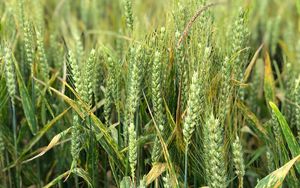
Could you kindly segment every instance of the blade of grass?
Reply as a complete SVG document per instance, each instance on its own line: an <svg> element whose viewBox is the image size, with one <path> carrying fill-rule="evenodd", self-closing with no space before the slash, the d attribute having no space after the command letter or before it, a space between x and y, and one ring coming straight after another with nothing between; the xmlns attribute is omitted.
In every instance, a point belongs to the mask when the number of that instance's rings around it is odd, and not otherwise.
<svg viewBox="0 0 300 188"><path fill-rule="evenodd" d="M269 102L269 104L271 107L278 120L280 126L285 139L288 145L290 151L293 157L295 157L300 154L300 149L299 145L294 136L290 128L289 127L287 122L284 117L281 113L278 108L273 102ZM297 164L296 167L297 170L300 174L300 164Z"/></svg>
<svg viewBox="0 0 300 188"><path fill-rule="evenodd" d="M35 115L34 110L33 104L31 100L30 96L25 84L18 66L18 62L14 61L15 65L16 75L18 82L19 90L21 98L21 100L25 116L28 122L28 125L33 135L35 135L37 131L37 124Z"/></svg>
<svg viewBox="0 0 300 188"><path fill-rule="evenodd" d="M18 158L13 164L6 168L6 169L9 168L15 167L14 166L22 161L26 153L31 150L34 145L46 134L48 130L54 126L56 122L62 118L70 109L70 107L64 111L52 120L46 125L36 134L34 138L31 139L27 145L23 150L21 154Z"/></svg>

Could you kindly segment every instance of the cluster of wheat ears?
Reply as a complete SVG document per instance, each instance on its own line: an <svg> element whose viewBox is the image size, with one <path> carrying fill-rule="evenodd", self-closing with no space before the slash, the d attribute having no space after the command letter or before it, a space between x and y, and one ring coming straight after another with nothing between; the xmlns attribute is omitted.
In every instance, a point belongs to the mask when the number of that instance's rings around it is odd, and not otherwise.
<svg viewBox="0 0 300 188"><path fill-rule="evenodd" d="M189 187L232 188L255 187L260 188L283 187L300 188L300 89L300 3L296 0L235 0L214 1L206 0L62 0L0 0L0 188L43 187L85 187L158 188Z"/></svg>

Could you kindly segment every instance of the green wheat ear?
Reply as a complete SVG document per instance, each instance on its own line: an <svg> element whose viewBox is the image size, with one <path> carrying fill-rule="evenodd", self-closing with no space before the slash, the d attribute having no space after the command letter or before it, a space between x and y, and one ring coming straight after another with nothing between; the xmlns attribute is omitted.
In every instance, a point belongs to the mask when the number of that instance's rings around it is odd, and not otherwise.
<svg viewBox="0 0 300 188"><path fill-rule="evenodd" d="M190 88L189 96L187 104L187 112L184 122L183 129L183 133L185 144L188 145L190 144L190 141L193 133L195 129L195 127L199 122L199 113L201 110L201 101L199 95L200 97L201 88L198 82L199 82L199 77L198 72L195 72L193 75L192 82Z"/></svg>
<svg viewBox="0 0 300 188"><path fill-rule="evenodd" d="M130 124L128 128L129 140L129 162L131 171L131 175L132 181L135 181L135 173L137 161L137 137L134 125L135 124L131 123Z"/></svg>
<svg viewBox="0 0 300 188"><path fill-rule="evenodd" d="M188 75L188 69L184 45L182 43L176 50L176 55L175 60L176 58L178 68L177 69L177 77L179 84L181 87L181 107L183 110L185 109L188 96L188 80L189 82ZM175 37L176 41L180 39L181 33L177 30L175 34Z"/></svg>
<svg viewBox="0 0 300 188"><path fill-rule="evenodd" d="M203 128L203 132L204 138L203 142L204 152L204 159L206 179L207 183L209 187L219 188L223 188L227 187L226 180L227 182L227 176L225 162L224 153L223 148L224 150L223 135L223 128L221 124L220 126L219 120L215 118L213 114L211 114L205 124Z"/></svg>
<svg viewBox="0 0 300 188"><path fill-rule="evenodd" d="M300 143L300 107L299 109L300 103L300 75L295 82L294 95L296 97L294 97L297 107L295 109L295 124L297 129L297 133L298 143Z"/></svg>
<svg viewBox="0 0 300 188"><path fill-rule="evenodd" d="M219 110L219 118L221 123L223 123L226 117L226 115L230 109L231 103L230 98L232 94L232 88L233 90L231 83L231 67L232 67L228 57L225 57L224 61L223 61L220 73L221 73L221 78L219 102L218 108Z"/></svg>
<svg viewBox="0 0 300 188"><path fill-rule="evenodd" d="M130 52L130 70L128 84L128 94L126 102L125 117L125 122L126 126L129 126L134 120L134 114L138 106L140 90L140 83L142 75L141 74L142 69L141 68L140 54L141 52L141 47L140 45L136 47L131 47ZM125 139L127 137L125 132Z"/></svg>
<svg viewBox="0 0 300 188"><path fill-rule="evenodd" d="M95 77L93 76L94 72L93 73L96 57L96 53L95 49L92 49L89 55L89 57L84 67L84 73L83 77L84 83L84 94L83 98L84 100L87 104L91 104L92 103L93 91L93 80L91 80Z"/></svg>
<svg viewBox="0 0 300 188"><path fill-rule="evenodd" d="M49 79L49 67L46 54L45 51L44 43L42 34L40 33L42 32L37 30L36 32L37 40L37 47L38 53L39 65L41 69L42 78L46 81Z"/></svg>
<svg viewBox="0 0 300 188"><path fill-rule="evenodd" d="M243 188L243 178L245 174L245 169L243 155L243 149L240 140L238 136L236 136L236 138L232 144L233 162L234 162L235 170L236 168L235 172L239 179L240 185L239 183L239 187Z"/></svg>
<svg viewBox="0 0 300 188"><path fill-rule="evenodd" d="M161 73L162 69L161 62L161 55L157 50L154 55L154 58L152 70L152 77L151 92L153 107L154 120L158 127L160 132L164 134L164 125L165 127L164 118L163 100L162 93L162 88L161 81L162 83L161 77L162 77ZM157 137L156 136L154 143L153 149L151 154L152 162L157 162L161 152L160 143Z"/></svg>
<svg viewBox="0 0 300 188"><path fill-rule="evenodd" d="M110 57L104 59L107 63L108 67L108 72L106 80L106 85L105 92L104 97L105 95L104 114L105 121L109 126L110 115L112 111L112 106L114 102L117 102L118 96L118 70L116 62Z"/></svg>
<svg viewBox="0 0 300 188"><path fill-rule="evenodd" d="M131 33L133 30L133 21L134 23L133 18L132 8L132 4L131 0L124 0L124 4L125 14L127 27L130 31Z"/></svg>
<svg viewBox="0 0 300 188"><path fill-rule="evenodd" d="M126 107L125 112L125 126L126 126L124 131L125 143L127 143L127 135L128 137L128 142L129 152L128 150L129 161L131 172L132 181L135 181L135 171L137 160L137 144L136 142L137 134L135 130L134 121L134 115L139 104L140 84L142 76L141 73L142 72L141 65L141 58L140 60L141 54L141 45L140 45L136 47L132 47L130 53L131 57L130 62L130 73L128 83L129 81L128 90L128 94Z"/></svg>
<svg viewBox="0 0 300 188"><path fill-rule="evenodd" d="M78 166L77 165L78 160L79 158L79 154L81 149L80 134L81 136L79 117L77 114L74 114L73 117L73 124L71 130L72 137L71 144L71 153L73 161L74 167Z"/></svg>
<svg viewBox="0 0 300 188"><path fill-rule="evenodd" d="M10 49L9 48L5 48L4 50L5 56L4 58L5 62L5 66L6 84L7 88L12 104L16 103L15 102L15 99L17 91L16 79L13 60L12 55L12 53Z"/></svg>
<svg viewBox="0 0 300 188"><path fill-rule="evenodd" d="M0 161L3 160L4 155L5 145L3 137L4 137L2 131L0 131Z"/></svg>
<svg viewBox="0 0 300 188"><path fill-rule="evenodd" d="M269 173L273 172L275 169L274 158L272 152L268 146L267 148L266 154L267 164L267 168Z"/></svg>
<svg viewBox="0 0 300 188"><path fill-rule="evenodd" d="M82 91L83 86L82 86L80 77L81 73L77 62L75 57L72 51L73 50L69 50L68 55L68 62L71 68L72 77L74 81L75 90L78 94L81 89Z"/></svg>
<svg viewBox="0 0 300 188"><path fill-rule="evenodd" d="M33 68L32 66L34 59L34 54L33 37L32 24L27 20L26 19L23 31L24 33L24 41L26 57L26 61L28 65L31 69L32 73L33 72Z"/></svg>
<svg viewBox="0 0 300 188"><path fill-rule="evenodd" d="M245 51L240 51L246 48L246 47L249 36L249 31L247 27L246 16L246 14L242 7L239 10L239 14L234 23L232 30L231 54L235 54L236 56L233 62L233 67L234 75L237 80L242 81L243 76L245 67L247 62L247 57L248 53L243 52ZM238 94L241 100L244 100L245 94L245 92L243 88L239 88L238 90Z"/></svg>

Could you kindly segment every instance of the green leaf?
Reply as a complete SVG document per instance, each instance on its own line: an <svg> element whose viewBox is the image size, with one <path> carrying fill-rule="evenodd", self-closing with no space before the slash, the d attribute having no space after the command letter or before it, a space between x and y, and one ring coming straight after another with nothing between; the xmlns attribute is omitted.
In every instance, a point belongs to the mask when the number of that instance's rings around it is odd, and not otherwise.
<svg viewBox="0 0 300 188"><path fill-rule="evenodd" d="M249 125L261 139L266 140L268 140L269 139L267 131L256 116L249 108L240 101L237 102L237 107L241 110L245 117L253 122L253 124L249 124Z"/></svg>
<svg viewBox="0 0 300 188"><path fill-rule="evenodd" d="M32 104L31 98L25 84L18 66L18 62L14 61L16 70L17 78L19 89L21 100L25 116L28 123L30 129L33 135L35 135L37 131L37 127L36 116L35 117L33 102Z"/></svg>
<svg viewBox="0 0 300 188"><path fill-rule="evenodd" d="M286 176L294 164L296 164L297 167L297 162L300 158L300 155L298 155L298 156L294 158L287 163L282 167L273 172L261 180L260 180L256 186L256 188L276 188L281 186Z"/></svg>
<svg viewBox="0 0 300 188"><path fill-rule="evenodd" d="M115 141L109 133L109 131L107 127L92 113L91 112L90 116L93 123L95 130L93 130L98 132L97 139L101 145L110 156L112 156L115 163L121 165L119 166L121 169L126 167L124 162L126 160L124 159L124 155L119 151L117 143Z"/></svg>
<svg viewBox="0 0 300 188"><path fill-rule="evenodd" d="M269 102L269 104L278 120L279 123L285 139L288 145L290 151L293 157L295 157L299 155L300 153L300 149L299 145L296 140L292 132L289 127L287 122L282 114L277 107L273 102ZM296 167L297 170L300 174L300 165L299 163Z"/></svg>
<svg viewBox="0 0 300 188"><path fill-rule="evenodd" d="M28 151L30 151L35 144L45 135L48 130L54 126L56 122L64 116L71 108L70 107L64 111L56 117L53 119L38 132L29 142L23 150L21 154L17 160L11 165L7 168L11 168L13 167L24 160L24 157Z"/></svg>

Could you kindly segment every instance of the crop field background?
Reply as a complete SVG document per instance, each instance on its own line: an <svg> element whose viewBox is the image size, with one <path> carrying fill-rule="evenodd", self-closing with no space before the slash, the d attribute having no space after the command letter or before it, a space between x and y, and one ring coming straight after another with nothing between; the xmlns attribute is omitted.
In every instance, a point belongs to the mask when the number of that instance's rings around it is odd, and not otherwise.
<svg viewBox="0 0 300 188"><path fill-rule="evenodd" d="M42 187L99 188L173 188L177 187L192 188L253 188L300 188L300 0L294 0L6 0L0 0L0 188L38 188Z"/></svg>

